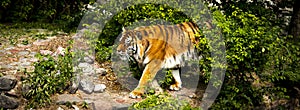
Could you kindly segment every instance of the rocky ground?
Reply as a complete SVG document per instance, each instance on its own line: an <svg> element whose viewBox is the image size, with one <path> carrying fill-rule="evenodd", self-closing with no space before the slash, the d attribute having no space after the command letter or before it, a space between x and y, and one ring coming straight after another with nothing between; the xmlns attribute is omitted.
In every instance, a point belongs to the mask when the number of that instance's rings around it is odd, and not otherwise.
<svg viewBox="0 0 300 110"><path fill-rule="evenodd" d="M48 54L54 55L62 49L66 48L68 46L68 42L73 36L63 33L61 33L53 36L49 36L44 39L32 39L28 36L24 36L18 39L17 43L12 46L8 39L0 38L1 43L0 44L0 96L1 100L0 103L0 107L22 109L24 109L26 100L22 97L21 92L21 77L24 76L24 69L30 72L34 70L33 63L37 61L38 59L34 57L37 53ZM58 109L56 110L73 109L77 110L80 109L84 109L85 104L89 106L85 109L104 110L116 109L120 109L125 108L135 102L141 101L143 99L132 99L128 98L129 90L125 88L122 88L121 84L117 82L116 77L111 69L111 64L107 62L99 64L100 63L90 61L94 59L87 57L85 63L81 63L77 66L85 67L92 66L96 68L96 72L89 74L85 76L79 80L79 89L72 94L66 92L63 94L55 94L52 98L53 102L51 105L40 109ZM179 94L184 94L190 90L184 89L179 92L169 92L174 95ZM192 94L182 97L191 101ZM195 103L197 103L193 105L199 105L199 102L192 101ZM25 38L28 43L25 44L23 42ZM72 103L71 106L67 106L69 102Z"/></svg>

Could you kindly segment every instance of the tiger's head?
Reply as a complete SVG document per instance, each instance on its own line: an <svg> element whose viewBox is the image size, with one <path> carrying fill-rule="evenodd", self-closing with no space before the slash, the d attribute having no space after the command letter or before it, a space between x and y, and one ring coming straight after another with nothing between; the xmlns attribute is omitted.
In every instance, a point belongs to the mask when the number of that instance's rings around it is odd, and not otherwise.
<svg viewBox="0 0 300 110"><path fill-rule="evenodd" d="M123 31L119 40L119 44L117 48L117 54L120 56L121 60L125 60L131 57L135 57L133 56L136 55L138 51L138 44L141 37L140 33L133 30L127 30L124 28L123 27Z"/></svg>

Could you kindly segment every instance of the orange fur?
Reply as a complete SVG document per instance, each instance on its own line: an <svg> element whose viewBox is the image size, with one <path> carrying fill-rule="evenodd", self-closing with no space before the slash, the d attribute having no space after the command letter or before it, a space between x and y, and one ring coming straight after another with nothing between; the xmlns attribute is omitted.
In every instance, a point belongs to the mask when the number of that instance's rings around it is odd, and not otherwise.
<svg viewBox="0 0 300 110"><path fill-rule="evenodd" d="M144 67L143 73L138 85L131 93L129 97L134 98L140 97L144 93L144 89L148 82L152 81L156 74L161 68L178 69L182 65L181 63L182 61L181 56L185 55L188 56L191 54L194 54L194 44L197 43L197 39L195 36L199 29L194 23L188 22L183 23L175 25L161 25L147 26L139 27L133 30L124 30L120 39L120 43L118 47L117 46L117 51L122 55L127 55L127 57L134 57L139 64ZM177 75L180 73L172 74L175 78L175 84L171 85L169 89L178 90L181 88L181 84L180 77Z"/></svg>

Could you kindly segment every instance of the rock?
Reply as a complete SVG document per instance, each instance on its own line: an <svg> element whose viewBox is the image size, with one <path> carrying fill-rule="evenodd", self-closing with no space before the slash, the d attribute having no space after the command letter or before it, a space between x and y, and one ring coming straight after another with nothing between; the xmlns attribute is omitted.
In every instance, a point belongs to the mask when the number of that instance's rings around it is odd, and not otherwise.
<svg viewBox="0 0 300 110"><path fill-rule="evenodd" d="M70 94L75 94L78 89L79 83L78 79L79 80L77 77L76 79L74 79L71 83L71 85L68 90Z"/></svg>
<svg viewBox="0 0 300 110"><path fill-rule="evenodd" d="M76 105L72 105L72 106L74 109L75 110L79 110L79 109Z"/></svg>
<svg viewBox="0 0 300 110"><path fill-rule="evenodd" d="M30 66L31 64L31 62L24 62L20 63L21 68L24 68L26 66Z"/></svg>
<svg viewBox="0 0 300 110"><path fill-rule="evenodd" d="M38 46L47 45L49 41L50 43L51 39L47 39L45 40L38 40L34 42L33 41L33 45Z"/></svg>
<svg viewBox="0 0 300 110"><path fill-rule="evenodd" d="M130 105L116 105L118 106L114 106L113 105L112 110L128 110L128 109Z"/></svg>
<svg viewBox="0 0 300 110"><path fill-rule="evenodd" d="M5 95L15 97L20 97L20 93L19 95L16 91L18 90L14 90L17 88L13 89L5 93Z"/></svg>
<svg viewBox="0 0 300 110"><path fill-rule="evenodd" d="M7 51L5 50L0 50L0 53L5 53Z"/></svg>
<svg viewBox="0 0 300 110"><path fill-rule="evenodd" d="M94 59L93 59L90 57L84 57L83 59L86 63L93 64L94 63Z"/></svg>
<svg viewBox="0 0 300 110"><path fill-rule="evenodd" d="M87 75L92 75L94 73L93 68L93 66L91 64L87 63L79 63L78 67L81 68L83 73Z"/></svg>
<svg viewBox="0 0 300 110"><path fill-rule="evenodd" d="M95 84L94 92L98 93L101 92L105 92L103 91L107 88L106 87L104 84L97 84L96 86Z"/></svg>
<svg viewBox="0 0 300 110"><path fill-rule="evenodd" d="M11 55L12 53L9 51L6 52L7 55Z"/></svg>
<svg viewBox="0 0 300 110"><path fill-rule="evenodd" d="M54 53L53 56L57 56L60 55L64 56L65 52L65 49L62 47L60 45Z"/></svg>
<svg viewBox="0 0 300 110"><path fill-rule="evenodd" d="M7 109L15 109L19 106L19 102L14 99L7 96L1 95L0 96L0 108Z"/></svg>
<svg viewBox="0 0 300 110"><path fill-rule="evenodd" d="M40 50L40 53L43 55L50 55L54 52L47 50Z"/></svg>
<svg viewBox="0 0 300 110"><path fill-rule="evenodd" d="M37 62L38 60L38 58L30 58L29 61L32 62Z"/></svg>
<svg viewBox="0 0 300 110"><path fill-rule="evenodd" d="M114 106L111 104L114 104L109 101L107 101L104 99L102 100L98 100L93 102L92 104L93 106L92 105L93 110L112 110L112 106Z"/></svg>
<svg viewBox="0 0 300 110"><path fill-rule="evenodd" d="M34 57L37 53L38 52L31 52L28 56L30 57Z"/></svg>
<svg viewBox="0 0 300 110"><path fill-rule="evenodd" d="M19 62L13 62L9 64L13 66L18 66L19 64Z"/></svg>
<svg viewBox="0 0 300 110"><path fill-rule="evenodd" d="M3 50L10 50L16 48L12 45L9 46Z"/></svg>
<svg viewBox="0 0 300 110"><path fill-rule="evenodd" d="M1 68L6 69L12 69L14 67L11 65L0 65Z"/></svg>
<svg viewBox="0 0 300 110"><path fill-rule="evenodd" d="M78 97L78 96L70 94L62 94L58 96L56 102L58 104L66 104L67 102L74 103L78 103L84 101Z"/></svg>
<svg viewBox="0 0 300 110"><path fill-rule="evenodd" d="M95 63L94 62L94 60L92 58L88 57L84 57L83 60L84 58L84 62L91 64Z"/></svg>
<svg viewBox="0 0 300 110"><path fill-rule="evenodd" d="M17 82L17 80L13 79L9 79L1 77L0 78L0 91L8 91L14 88Z"/></svg>
<svg viewBox="0 0 300 110"><path fill-rule="evenodd" d="M96 70L96 74L98 74L102 76L105 76L107 73L105 68L97 68Z"/></svg>
<svg viewBox="0 0 300 110"><path fill-rule="evenodd" d="M20 51L18 54L18 55L23 56L28 55L30 53L27 51Z"/></svg>
<svg viewBox="0 0 300 110"><path fill-rule="evenodd" d="M81 80L79 84L79 89L82 90L88 94L92 93L95 87L92 81L84 79L85 80Z"/></svg>
<svg viewBox="0 0 300 110"><path fill-rule="evenodd" d="M63 108L59 107L58 106L57 110L65 110Z"/></svg>
<svg viewBox="0 0 300 110"><path fill-rule="evenodd" d="M28 58L19 58L19 62L27 62L28 60Z"/></svg>

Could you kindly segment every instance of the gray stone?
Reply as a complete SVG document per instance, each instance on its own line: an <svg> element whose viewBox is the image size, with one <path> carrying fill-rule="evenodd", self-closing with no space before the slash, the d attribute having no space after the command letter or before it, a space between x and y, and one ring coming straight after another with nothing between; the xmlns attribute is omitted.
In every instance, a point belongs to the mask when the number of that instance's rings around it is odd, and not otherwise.
<svg viewBox="0 0 300 110"><path fill-rule="evenodd" d="M96 74L98 74L102 76L105 76L107 73L105 68L97 68L96 70Z"/></svg>
<svg viewBox="0 0 300 110"><path fill-rule="evenodd" d="M20 64L20 66L25 67L26 66L30 66L31 64L31 62L24 62Z"/></svg>
<svg viewBox="0 0 300 110"><path fill-rule="evenodd" d="M13 66L18 66L19 64L19 62L13 62L9 64Z"/></svg>
<svg viewBox="0 0 300 110"><path fill-rule="evenodd" d="M51 55L53 52L49 50L40 50L40 53L43 55Z"/></svg>
<svg viewBox="0 0 300 110"><path fill-rule="evenodd" d="M27 62L28 60L28 58L19 58L19 62Z"/></svg>
<svg viewBox="0 0 300 110"><path fill-rule="evenodd" d="M23 56L28 55L30 53L27 51L20 51L18 54L18 55Z"/></svg>
<svg viewBox="0 0 300 110"><path fill-rule="evenodd" d="M104 84L96 84L94 90L94 92L98 93L101 92L105 92L103 91L107 88L106 87Z"/></svg>
<svg viewBox="0 0 300 110"><path fill-rule="evenodd" d="M10 50L15 48L15 47L11 45L6 48L4 49L6 50Z"/></svg>
<svg viewBox="0 0 300 110"><path fill-rule="evenodd" d="M19 106L19 102L14 99L7 96L1 95L0 96L0 108L7 109L15 109Z"/></svg>
<svg viewBox="0 0 300 110"><path fill-rule="evenodd" d="M37 62L38 60L38 58L30 58L29 61L32 62Z"/></svg>
<svg viewBox="0 0 300 110"><path fill-rule="evenodd" d="M10 55L13 54L9 51L7 51L6 54Z"/></svg>
<svg viewBox="0 0 300 110"><path fill-rule="evenodd" d="M71 82L71 85L68 90L70 94L75 94L78 89L79 83L79 79L80 81L79 76L78 74L75 78L75 80L74 78Z"/></svg>
<svg viewBox="0 0 300 110"><path fill-rule="evenodd" d="M92 93L94 89L95 86L92 81L84 79L85 80L81 80L79 84L79 89L87 93L88 94Z"/></svg>
<svg viewBox="0 0 300 110"><path fill-rule="evenodd" d="M79 63L78 67L81 68L83 73L87 75L93 75L94 74L93 67L91 64L87 63Z"/></svg>
<svg viewBox="0 0 300 110"><path fill-rule="evenodd" d="M5 53L7 51L5 50L0 50L0 53Z"/></svg>
<svg viewBox="0 0 300 110"><path fill-rule="evenodd" d="M37 53L38 52L31 52L28 56L30 57L34 57Z"/></svg>
<svg viewBox="0 0 300 110"><path fill-rule="evenodd" d="M118 106L114 106L113 105L112 110L128 110L128 109L130 105L116 105Z"/></svg>
<svg viewBox="0 0 300 110"><path fill-rule="evenodd" d="M87 63L91 64L95 62L94 61L92 58L88 57L84 57L84 61Z"/></svg>
<svg viewBox="0 0 300 110"><path fill-rule="evenodd" d="M70 94L62 94L58 96L56 102L58 104L66 104L67 102L74 103L72 102L76 103L84 101L78 97L78 96Z"/></svg>
<svg viewBox="0 0 300 110"><path fill-rule="evenodd" d="M75 105L72 105L73 109L75 110L79 110L79 107Z"/></svg>
<svg viewBox="0 0 300 110"><path fill-rule="evenodd" d="M0 65L1 68L8 69L12 69L14 67L11 65Z"/></svg>
<svg viewBox="0 0 300 110"><path fill-rule="evenodd" d="M17 82L17 80L4 78L2 77L0 77L0 91L8 91L14 88Z"/></svg>
<svg viewBox="0 0 300 110"><path fill-rule="evenodd" d="M102 100L98 100L93 102L92 105L93 110L112 110L112 106L113 106L111 102L104 99Z"/></svg>

